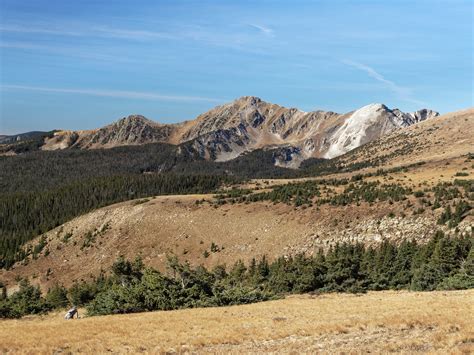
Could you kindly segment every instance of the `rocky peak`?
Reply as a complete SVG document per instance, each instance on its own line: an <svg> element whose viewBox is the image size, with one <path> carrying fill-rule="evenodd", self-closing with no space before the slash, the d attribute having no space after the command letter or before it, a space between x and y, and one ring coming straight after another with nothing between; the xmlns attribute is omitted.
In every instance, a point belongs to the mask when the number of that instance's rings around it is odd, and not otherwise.
<svg viewBox="0 0 474 355"><path fill-rule="evenodd" d="M244 104L250 106L255 106L263 101L258 97L252 96L243 96L234 101L235 103Z"/></svg>
<svg viewBox="0 0 474 355"><path fill-rule="evenodd" d="M438 112L428 109L422 109L414 112L408 113L401 112L398 108L391 111L396 116L400 126L403 127L407 127L413 124L429 119L439 116Z"/></svg>
<svg viewBox="0 0 474 355"><path fill-rule="evenodd" d="M148 119L141 115L128 115L109 125L93 131L81 137L75 144L84 148L115 147L113 146L128 145L143 144L155 142L166 142L170 135L173 129L173 125L163 125Z"/></svg>
<svg viewBox="0 0 474 355"><path fill-rule="evenodd" d="M353 111L352 116L351 114L350 119L365 118L369 116L372 116L384 113L390 111L386 105L379 103L373 103L365 106L355 111Z"/></svg>
<svg viewBox="0 0 474 355"><path fill-rule="evenodd" d="M127 127L127 126L131 127L135 126L152 125L152 126L157 125L157 123L141 115L131 115L122 118L120 119L111 125L113 125L121 127Z"/></svg>
<svg viewBox="0 0 474 355"><path fill-rule="evenodd" d="M435 111L428 109L425 108L409 114L412 115L416 121L417 122L423 121L424 120L433 118L439 116L439 113Z"/></svg>

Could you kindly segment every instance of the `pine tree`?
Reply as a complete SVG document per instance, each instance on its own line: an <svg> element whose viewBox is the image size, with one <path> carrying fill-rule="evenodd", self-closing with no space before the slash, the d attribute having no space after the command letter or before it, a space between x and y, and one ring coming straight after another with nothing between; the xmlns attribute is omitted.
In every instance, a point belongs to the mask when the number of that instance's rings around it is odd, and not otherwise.
<svg viewBox="0 0 474 355"><path fill-rule="evenodd" d="M48 291L45 298L46 303L48 307L48 308L53 309L66 307L69 303L69 301L67 297L67 290L64 286L56 284L51 288Z"/></svg>
<svg viewBox="0 0 474 355"><path fill-rule="evenodd" d="M390 282L390 287L398 289L408 287L410 284L412 276L412 264L416 251L417 246L416 243L417 242L404 240L398 247L397 254L394 261L390 272L393 276Z"/></svg>

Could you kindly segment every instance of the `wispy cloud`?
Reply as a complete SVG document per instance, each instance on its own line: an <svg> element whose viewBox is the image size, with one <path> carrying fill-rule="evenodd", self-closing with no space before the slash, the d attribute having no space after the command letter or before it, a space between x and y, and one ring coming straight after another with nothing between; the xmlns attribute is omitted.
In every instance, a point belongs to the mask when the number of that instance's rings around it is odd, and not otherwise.
<svg viewBox="0 0 474 355"><path fill-rule="evenodd" d="M84 34L78 31L73 31L67 30L63 28L44 27L20 25L0 25L0 32L10 32L23 33L46 34L54 35L73 36L80 36Z"/></svg>
<svg viewBox="0 0 474 355"><path fill-rule="evenodd" d="M70 24L47 24L43 23L29 24L22 23L4 24L0 25L0 33L11 33L23 35L29 35L29 37L40 36L68 37L73 38L86 38L80 43L88 43L88 39L106 39L122 41L150 42L155 41L191 41L198 42L213 46L228 48L244 52L261 53L265 51L259 46L254 46L255 42L255 36L243 31L246 26L250 26L262 34L270 38L274 36L272 28L257 24L231 25L218 31L214 27L190 25L178 25L168 27L166 30L152 30L152 23L146 28L130 28L91 24L78 22ZM22 45L10 45L3 42L0 47L18 48L22 48ZM35 48L35 45L30 45L28 49L47 49L44 47Z"/></svg>
<svg viewBox="0 0 474 355"><path fill-rule="evenodd" d="M61 56L78 58L88 60L101 61L110 63L111 62L135 62L130 56L121 56L112 54L101 53L102 48L98 49L96 47L87 49L68 45L60 45L56 44L52 45L46 45L29 42L9 41L0 41L0 48L7 48L23 50L35 52L42 52Z"/></svg>
<svg viewBox="0 0 474 355"><path fill-rule="evenodd" d="M95 27L94 30L99 36L119 38L128 39L140 40L159 39L174 39L178 37L174 34L170 33L153 31L145 30L135 30L121 29L105 27Z"/></svg>
<svg viewBox="0 0 474 355"><path fill-rule="evenodd" d="M416 99L412 98L412 89L407 87L401 86L392 81L387 79L373 68L367 65L357 62L349 60L342 60L342 63L362 71L368 74L368 76L378 81L383 84L386 88L390 90L394 93L401 99L405 101L413 103L419 105L425 105L425 103Z"/></svg>
<svg viewBox="0 0 474 355"><path fill-rule="evenodd" d="M20 90L42 92L73 94L87 95L105 97L123 98L130 99L157 100L155 101L170 101L193 102L197 101L214 102L220 103L224 101L222 99L194 96L163 95L163 94L151 92L124 91L120 90L99 90L93 89L71 88L63 88L43 87L19 85L0 85L0 89L11 90Z"/></svg>
<svg viewBox="0 0 474 355"><path fill-rule="evenodd" d="M249 26L254 27L252 28L256 29L262 33L268 36L274 36L274 30L266 26L258 24L249 24Z"/></svg>
<svg viewBox="0 0 474 355"><path fill-rule="evenodd" d="M64 36L77 36L117 38L138 40L159 39L172 39L176 38L176 34L169 33L145 30L122 29L118 28L102 26L92 26L83 24L76 28L71 30L64 29L65 26L59 27L48 27L33 25L34 26L18 25L0 25L0 32L26 33L30 34Z"/></svg>

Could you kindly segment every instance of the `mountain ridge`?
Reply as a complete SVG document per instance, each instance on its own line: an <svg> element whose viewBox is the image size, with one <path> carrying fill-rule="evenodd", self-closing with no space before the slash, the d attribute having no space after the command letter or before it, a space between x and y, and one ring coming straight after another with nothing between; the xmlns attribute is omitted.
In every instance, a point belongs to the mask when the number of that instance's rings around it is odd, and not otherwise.
<svg viewBox="0 0 474 355"><path fill-rule="evenodd" d="M198 116L193 120L170 124L159 123L137 114L126 116L102 128L80 131L56 131L52 137L45 138L41 150L52 150L72 148L87 149L110 148L115 146L154 143L166 143L175 145L187 143L203 158L218 161L225 161L236 158L243 153L262 148L275 147L287 148L287 154L275 164L288 167L297 168L302 161L309 158L322 158L331 159L394 130L404 128L422 121L438 116L437 112L425 109L410 113L405 113L398 109L391 110L383 104L371 104L344 114L319 110L308 112L267 102L255 96L243 96L231 102L220 105Z"/></svg>

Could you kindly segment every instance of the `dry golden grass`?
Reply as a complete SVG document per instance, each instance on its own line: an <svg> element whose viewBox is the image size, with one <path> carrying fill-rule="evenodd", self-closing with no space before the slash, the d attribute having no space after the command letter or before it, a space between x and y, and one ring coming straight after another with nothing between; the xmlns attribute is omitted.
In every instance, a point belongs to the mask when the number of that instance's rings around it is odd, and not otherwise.
<svg viewBox="0 0 474 355"><path fill-rule="evenodd" d="M0 349L3 353L108 352L143 352L147 353L168 352L237 353L276 352L316 352L335 353L384 352L472 353L474 349L473 308L474 290L464 291L421 293L407 292L372 292L365 295L331 294L315 296L293 296L283 300L240 306L96 317L65 321L59 313L34 318L0 321Z"/></svg>

